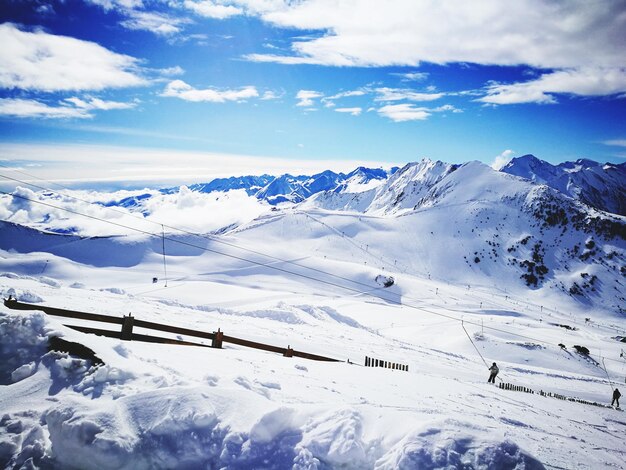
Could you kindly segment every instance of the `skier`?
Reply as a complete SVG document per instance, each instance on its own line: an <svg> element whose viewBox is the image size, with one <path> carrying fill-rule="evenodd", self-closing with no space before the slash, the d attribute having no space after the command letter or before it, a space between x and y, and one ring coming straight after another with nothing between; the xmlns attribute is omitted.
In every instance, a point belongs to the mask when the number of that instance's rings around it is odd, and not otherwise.
<svg viewBox="0 0 626 470"><path fill-rule="evenodd" d="M619 399L621 396L621 394L617 388L616 388L613 393L613 399L611 405L612 407L615 402L617 406L618 409L619 407Z"/></svg>
<svg viewBox="0 0 626 470"><path fill-rule="evenodd" d="M493 362L492 366L489 368L490 374L488 381L488 382L496 384L495 383L495 379L498 373L499 373L499 369L495 362Z"/></svg>

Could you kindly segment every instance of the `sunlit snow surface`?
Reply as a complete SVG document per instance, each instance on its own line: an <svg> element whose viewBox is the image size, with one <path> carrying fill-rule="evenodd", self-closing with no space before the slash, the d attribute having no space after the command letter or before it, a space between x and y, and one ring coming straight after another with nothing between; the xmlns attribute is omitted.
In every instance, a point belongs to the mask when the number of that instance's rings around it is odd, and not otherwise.
<svg viewBox="0 0 626 470"><path fill-rule="evenodd" d="M374 205L372 213L328 210L332 197L323 204L271 210L266 206L216 239L166 232L167 288L162 255L163 238L141 234L96 238L45 234L10 224L1 225L0 291L24 302L117 316L132 313L136 318L211 332L220 328L225 334L350 361L355 364L314 362L225 344L222 350L123 341L82 334L62 325L87 323L0 307L0 463L7 468L294 468L298 469L571 468L623 468L626 418L622 411L498 389L487 382L488 370L465 333L464 326L486 361L499 363L502 381L609 405L613 386L625 383L626 363L620 356L625 332L623 316L613 307L620 294L613 287L620 275L604 265L573 263L552 273L542 288L528 289L520 279L520 271L484 255L481 263L466 262L464 255L484 248L497 232L504 240L498 252L536 230L489 195L507 190L509 195L524 190L518 180L502 175L486 194L477 183L465 185L463 195L453 191L460 169L434 194L415 191L416 201L387 212ZM607 290L581 301L556 288L556 284L591 267ZM89 346L106 364L99 367L46 350L47 338L54 335ZM365 355L409 365L409 372L363 367ZM574 352L573 345L585 345L596 360L604 357L608 375L599 364ZM560 243L584 243L588 235L571 232ZM394 277L395 285L383 289L374 279L381 274ZM616 253L623 258L623 240L603 243ZM558 266L561 245L556 244L548 254ZM487 214L500 223L486 223Z"/></svg>

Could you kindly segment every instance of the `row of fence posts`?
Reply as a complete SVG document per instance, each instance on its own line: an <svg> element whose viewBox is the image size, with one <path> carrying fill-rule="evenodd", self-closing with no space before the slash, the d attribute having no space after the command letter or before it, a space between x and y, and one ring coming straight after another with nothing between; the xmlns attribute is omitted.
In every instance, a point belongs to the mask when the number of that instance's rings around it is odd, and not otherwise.
<svg viewBox="0 0 626 470"><path fill-rule="evenodd" d="M569 397L563 395L550 392L545 392L541 389L538 393L529 388L521 386L517 386L509 383L504 383L500 382L499 387L501 389L515 391L534 394L537 393L541 396L547 397L554 398L561 400L579 403L589 405L610 408L610 406L605 404Z"/></svg>
<svg viewBox="0 0 626 470"><path fill-rule="evenodd" d="M409 366L404 364L395 363L365 356L365 367L378 367L390 369L394 370L407 371L409 370Z"/></svg>
<svg viewBox="0 0 626 470"><path fill-rule="evenodd" d="M501 389L521 392L534 394L535 392L531 389L526 387L518 386L508 383L501 382L499 385L500 390Z"/></svg>

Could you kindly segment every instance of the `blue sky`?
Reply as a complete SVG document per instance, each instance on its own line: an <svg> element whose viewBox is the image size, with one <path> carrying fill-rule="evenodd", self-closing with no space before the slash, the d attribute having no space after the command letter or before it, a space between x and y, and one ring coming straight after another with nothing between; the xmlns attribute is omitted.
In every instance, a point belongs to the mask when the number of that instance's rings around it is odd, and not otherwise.
<svg viewBox="0 0 626 470"><path fill-rule="evenodd" d="M426 157L454 163L477 159L486 163L530 153L553 163L580 158L622 163L626 157L626 5L623 1L502 1L340 0L168 0L2 0L0 22L0 159L59 179L66 168L73 170L67 180L117 179L160 180L174 175L206 180L210 174L310 170L327 166L342 170L358 163L372 166L398 164ZM150 171L150 164L163 169L162 173Z"/></svg>

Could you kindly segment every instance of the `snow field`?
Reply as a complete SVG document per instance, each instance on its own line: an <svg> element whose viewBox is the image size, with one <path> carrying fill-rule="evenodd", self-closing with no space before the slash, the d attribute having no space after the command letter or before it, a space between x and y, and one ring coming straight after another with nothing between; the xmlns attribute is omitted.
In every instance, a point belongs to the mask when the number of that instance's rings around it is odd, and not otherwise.
<svg viewBox="0 0 626 470"><path fill-rule="evenodd" d="M535 227L529 213L512 211L500 198L504 191L523 194L525 185L505 175L485 191L483 168L470 164L451 173L446 183L429 192L407 193L389 218L380 206L366 214L305 207L267 212L249 223L224 232L219 239L237 246L187 235L166 234L167 288L163 265L162 238L140 235L94 238L50 235L3 223L0 238L0 292L24 302L118 316L132 313L136 318L205 331L223 330L228 335L352 361L356 364L305 361L226 344L223 350L121 341L82 334L63 326L85 322L0 308L0 463L7 468L276 468L317 469L340 468L623 468L625 420L620 411L502 390L487 383L487 363L498 362L505 382L609 404L611 389L626 376L626 363L619 356L626 330L617 310L619 278L611 271L625 251L621 241L603 243L602 248L620 253L602 264L564 258L567 249L588 244L588 234ZM551 268L543 285L528 289L520 279L523 269L506 261L531 258L536 241L546 239L544 258ZM47 338L56 335L87 345L106 363L99 367L63 353L46 351ZM568 295L560 287L584 276L598 275L598 290L583 298ZM410 366L409 372L361 367L365 355ZM385 289L375 282L376 275L393 276L395 284ZM588 347L591 359L576 353L573 345ZM463 181L464 193L452 190ZM202 343L198 338L169 336ZM169 335L137 329L138 333Z"/></svg>
<svg viewBox="0 0 626 470"><path fill-rule="evenodd" d="M120 286L120 270L79 265L85 288L64 289L75 282L76 265L49 257L50 263L69 268L54 284L35 275L4 274L0 279L4 295L12 288L16 298L38 296L47 305L118 315L131 311L138 318L212 331L218 326L233 335L313 352L361 361L365 355L410 364L410 373L288 358L229 345L221 351L199 348L144 344L82 335L61 325L70 321L34 313L3 310L2 326L12 325L10 336L23 346L5 346L6 329L2 330L4 354L22 358L13 365L18 372L2 389L0 403L5 415L2 436L7 462L58 462L73 468L179 468L205 466L236 468L435 468L471 465L475 468L540 468L574 461L580 469L620 464L620 420L615 411L500 390L486 384L486 370L457 322L362 295L346 296L332 291L323 297L318 285L269 272L248 273L248 283L232 283L226 291L223 283L197 280L193 291L202 290L186 299L184 286L134 297ZM485 357L497 359L507 381L569 394L601 401L609 394L600 370L570 351L564 360L556 350L525 348L520 339L487 331L476 343ZM524 313L511 302L460 286L393 273L405 290L422 299L430 310L454 316L490 318L505 330L515 319L528 335L552 333L555 342L566 334L588 341L596 334L598 343L607 346L606 336L594 330L571 332L537 322L537 312ZM42 340L54 330L69 340L87 343L107 364L95 370L78 360L41 350ZM159 264L146 256L146 264L128 278L142 279L148 290L153 287L145 275ZM222 279L242 275L235 261L229 270L220 265ZM11 255L2 260L3 268L29 265ZM199 257L191 257L177 269L194 269ZM466 309L482 299L485 309ZM479 327L466 325L472 335L478 334ZM449 304L432 305L441 296ZM217 261L203 259L203 266Z"/></svg>

